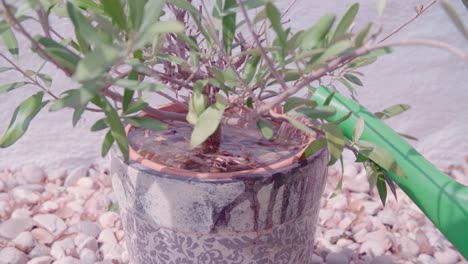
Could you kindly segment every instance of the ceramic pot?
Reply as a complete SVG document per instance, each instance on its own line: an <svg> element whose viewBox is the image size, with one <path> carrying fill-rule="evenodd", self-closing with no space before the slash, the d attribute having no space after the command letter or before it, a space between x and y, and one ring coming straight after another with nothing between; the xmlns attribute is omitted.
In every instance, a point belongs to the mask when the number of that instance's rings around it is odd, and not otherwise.
<svg viewBox="0 0 468 264"><path fill-rule="evenodd" d="M167 264L171 263L190 264L259 264L263 263L280 264L306 264L310 263L321 196L324 189L327 169L328 153L324 150L320 151L306 160L298 161L299 154L287 160L262 168L231 173L197 173L172 169L146 160L131 149L130 162L124 162L118 151L113 149L111 157L112 181L114 190L117 195L131 263L138 264Z"/></svg>

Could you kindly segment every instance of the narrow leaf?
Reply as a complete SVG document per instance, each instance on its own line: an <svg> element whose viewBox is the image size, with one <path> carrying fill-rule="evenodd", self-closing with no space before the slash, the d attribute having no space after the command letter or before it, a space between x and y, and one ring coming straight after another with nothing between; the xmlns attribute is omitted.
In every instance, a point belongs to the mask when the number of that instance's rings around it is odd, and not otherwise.
<svg viewBox="0 0 468 264"><path fill-rule="evenodd" d="M405 104L398 104L387 108L380 112L376 112L375 115L379 118L383 120L393 117L402 113L410 109L410 106Z"/></svg>
<svg viewBox="0 0 468 264"><path fill-rule="evenodd" d="M319 118L324 119L332 116L336 114L336 110L334 107L328 106L317 106L315 107L303 107L296 109L290 111L289 113L292 115L297 115L310 118L311 119L315 119Z"/></svg>
<svg viewBox="0 0 468 264"><path fill-rule="evenodd" d="M92 125L91 130L92 132L99 131L105 129L109 127L107 123L106 118L102 118L97 121Z"/></svg>
<svg viewBox="0 0 468 264"><path fill-rule="evenodd" d="M317 105L316 102L306 99L299 97L289 97L286 101L283 108L283 112L286 113L292 110L297 107L306 105L307 106L314 107Z"/></svg>
<svg viewBox="0 0 468 264"><path fill-rule="evenodd" d="M379 16L382 16L384 10L387 4L387 0L377 0L377 12Z"/></svg>
<svg viewBox="0 0 468 264"><path fill-rule="evenodd" d="M22 137L28 128L31 121L37 114L45 104L41 102L43 97L44 92L40 92L35 94L28 98L19 105L15 110L9 125L4 135L0 139L0 148L5 148L10 146Z"/></svg>
<svg viewBox="0 0 468 264"><path fill-rule="evenodd" d="M79 56L69 50L61 44L51 39L40 36L34 38L43 46L46 53L60 65L65 68L71 72L75 72L76 66L80 60Z"/></svg>
<svg viewBox="0 0 468 264"><path fill-rule="evenodd" d="M114 24L118 25L120 29L126 30L127 28L126 16L121 2L120 0L101 0L105 13L111 17Z"/></svg>
<svg viewBox="0 0 468 264"><path fill-rule="evenodd" d="M206 139L214 133L218 127L221 121L224 110L224 106L218 103L215 103L207 108L200 116L197 121L195 125L192 133L191 140L190 144L192 148L196 147L203 143Z"/></svg>
<svg viewBox="0 0 468 264"><path fill-rule="evenodd" d="M368 23L364 29L358 33L358 34L355 39L355 46L357 47L361 47L364 43L369 32L373 24L372 23Z"/></svg>
<svg viewBox="0 0 468 264"><path fill-rule="evenodd" d="M356 123L353 132L353 141L356 142L358 141L361 136L363 132L365 127L365 123L363 117L361 116Z"/></svg>
<svg viewBox="0 0 468 264"><path fill-rule="evenodd" d="M327 143L327 140L324 138L318 138L310 143L306 148L303 153L301 157L301 159L304 159L308 158L316 153L325 147L326 147Z"/></svg>
<svg viewBox="0 0 468 264"><path fill-rule="evenodd" d="M250 84L253 79L254 76L256 71L257 71L257 66L261 58L261 56L259 55L254 55L256 56L252 56L247 62L244 68L243 77L246 83L249 84Z"/></svg>
<svg viewBox="0 0 468 264"><path fill-rule="evenodd" d="M379 175L377 182L377 187L381 201L384 207L386 203L387 193L387 187L385 181L383 177L383 175Z"/></svg>
<svg viewBox="0 0 468 264"><path fill-rule="evenodd" d="M356 143L360 147L359 153L364 156L368 158L374 162L387 171L389 171L401 177L406 178L407 177L402 168L398 164L392 156L387 150L380 146L371 142L361 140Z"/></svg>
<svg viewBox="0 0 468 264"><path fill-rule="evenodd" d="M140 28L145 10L145 5L147 1L148 0L130 0L132 1L128 1L129 10L129 14L132 28L134 31L138 31L139 27ZM149 10L148 10L147 12L153 12Z"/></svg>
<svg viewBox="0 0 468 264"><path fill-rule="evenodd" d="M441 2L442 6L447 14L448 14L452 21L460 32L462 33L466 40L467 39L468 41L468 31L463 22L463 21L458 14L455 9L451 6L447 0L442 0Z"/></svg>
<svg viewBox="0 0 468 264"><path fill-rule="evenodd" d="M343 157L340 157L341 175L340 179L336 187L334 192L329 196L330 199L335 197L341 192L343 183L344 174L344 170Z"/></svg>
<svg viewBox="0 0 468 264"><path fill-rule="evenodd" d="M335 31L334 36L335 37L336 37L347 32L347 31L353 22L358 12L359 8L359 4L355 3L347 10L338 24Z"/></svg>
<svg viewBox="0 0 468 264"><path fill-rule="evenodd" d="M277 35L282 47L285 47L287 43L287 35L285 31L283 29L281 23L281 15L279 11L276 7L272 2L267 2L265 6L265 10L266 14L270 21L273 28Z"/></svg>
<svg viewBox="0 0 468 264"><path fill-rule="evenodd" d="M101 151L101 156L104 157L106 156L114 142L114 139L112 135L112 132L109 130L106 134L104 139Z"/></svg>
<svg viewBox="0 0 468 264"><path fill-rule="evenodd" d="M335 15L333 14L327 14L320 18L320 19L315 25L304 33L303 39L301 43L301 47L304 49L312 49L316 47L325 37L332 27L335 20Z"/></svg>
<svg viewBox="0 0 468 264"><path fill-rule="evenodd" d="M338 126L332 123L327 123L323 125L323 127L325 131L325 137L327 141L327 147L329 151L330 155L330 160L328 164L333 165L341 156L344 148L345 142L345 137L341 131Z"/></svg>
<svg viewBox="0 0 468 264"><path fill-rule="evenodd" d="M257 126L260 130L265 138L266 139L268 140L272 138L274 134L274 128L270 121L264 118L259 118L257 121Z"/></svg>
<svg viewBox="0 0 468 264"><path fill-rule="evenodd" d="M361 80L359 78L352 74L348 73L346 73L345 75L344 73L344 78L346 79L352 83L357 84L355 85L363 86L363 84Z"/></svg>
<svg viewBox="0 0 468 264"><path fill-rule="evenodd" d="M10 28L6 28L1 35L2 37L3 42L5 46L8 50L14 57L17 57L19 53L18 43L16 38L13 32Z"/></svg>
<svg viewBox="0 0 468 264"><path fill-rule="evenodd" d="M231 13L233 14L225 15L222 19L222 23L223 27L222 31L223 35L223 42L225 50L227 54L230 54L235 34L236 26L236 13ZM230 8L237 6L236 0L226 0L224 4L224 11L225 11Z"/></svg>
<svg viewBox="0 0 468 264"><path fill-rule="evenodd" d="M99 46L94 50L86 55L78 64L76 71L73 76L73 79L77 81L83 81L93 79L97 77L107 71L109 67L115 63L119 59L121 54L116 48L109 46Z"/></svg>
<svg viewBox="0 0 468 264"><path fill-rule="evenodd" d="M12 83L0 85L0 93L3 93L8 92L15 89L23 86L29 83L27 82L15 82L13 83Z"/></svg>
<svg viewBox="0 0 468 264"><path fill-rule="evenodd" d="M167 129L167 125L158 120L152 119L154 118L142 117L129 117L125 119L127 119L129 123L130 123L135 126L144 128L156 131L160 130L164 130Z"/></svg>

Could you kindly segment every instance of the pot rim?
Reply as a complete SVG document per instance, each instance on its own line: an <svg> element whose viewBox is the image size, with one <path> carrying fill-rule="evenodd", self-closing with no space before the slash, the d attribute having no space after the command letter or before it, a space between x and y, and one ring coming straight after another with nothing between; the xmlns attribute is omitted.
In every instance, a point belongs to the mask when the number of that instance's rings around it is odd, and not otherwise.
<svg viewBox="0 0 468 264"><path fill-rule="evenodd" d="M214 173L206 172L196 172L187 170L179 169L161 164L155 162L147 159L142 156L129 144L129 156L130 160L134 161L149 169L180 178L192 178L204 180L217 179L230 179L245 175L251 176L256 175L263 177L267 175L273 175L279 172L292 169L296 167L302 167L322 155L325 150L324 148L317 152L315 154L304 160L299 160L305 148L290 157L266 166L247 170L228 172L218 172ZM178 106L173 104L169 104L158 108L162 110L180 110L175 108ZM125 131L128 137L129 131L135 126L129 124L125 127ZM312 138L307 145L316 139Z"/></svg>

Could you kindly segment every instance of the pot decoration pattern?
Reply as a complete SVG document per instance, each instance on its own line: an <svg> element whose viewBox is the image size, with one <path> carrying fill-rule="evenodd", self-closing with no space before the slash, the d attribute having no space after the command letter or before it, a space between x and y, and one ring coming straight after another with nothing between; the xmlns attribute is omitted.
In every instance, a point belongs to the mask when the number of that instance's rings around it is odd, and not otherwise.
<svg viewBox="0 0 468 264"><path fill-rule="evenodd" d="M306 160L277 170L266 170L260 174L239 176L228 179L201 179L171 175L147 169L137 162L124 163L116 150L112 155L112 178L114 189L118 197L126 237L126 241L132 263L154 263L163 264L170 263L187 264L191 263L210 264L259 264L263 263L280 264L307 264L310 260L321 195L324 189L327 169L328 153L324 150Z"/></svg>

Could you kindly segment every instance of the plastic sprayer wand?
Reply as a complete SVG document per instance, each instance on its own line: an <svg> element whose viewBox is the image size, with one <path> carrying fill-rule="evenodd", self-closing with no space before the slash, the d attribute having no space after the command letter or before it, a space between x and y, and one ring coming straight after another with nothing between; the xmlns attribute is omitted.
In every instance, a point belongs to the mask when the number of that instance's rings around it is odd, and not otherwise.
<svg viewBox="0 0 468 264"><path fill-rule="evenodd" d="M351 111L352 115L338 126L347 138L351 139L354 127L360 116L365 120L365 128L360 139L368 141L379 145L386 149L394 158L408 177L404 178L388 172L387 173L438 228L466 259L468 259L468 187L457 182L437 169L387 125L363 107L354 101L335 93L329 104L337 109L336 114L327 120L334 121L339 119ZM312 99L320 105L324 104L328 96L332 93L328 88L321 86L316 91Z"/></svg>

